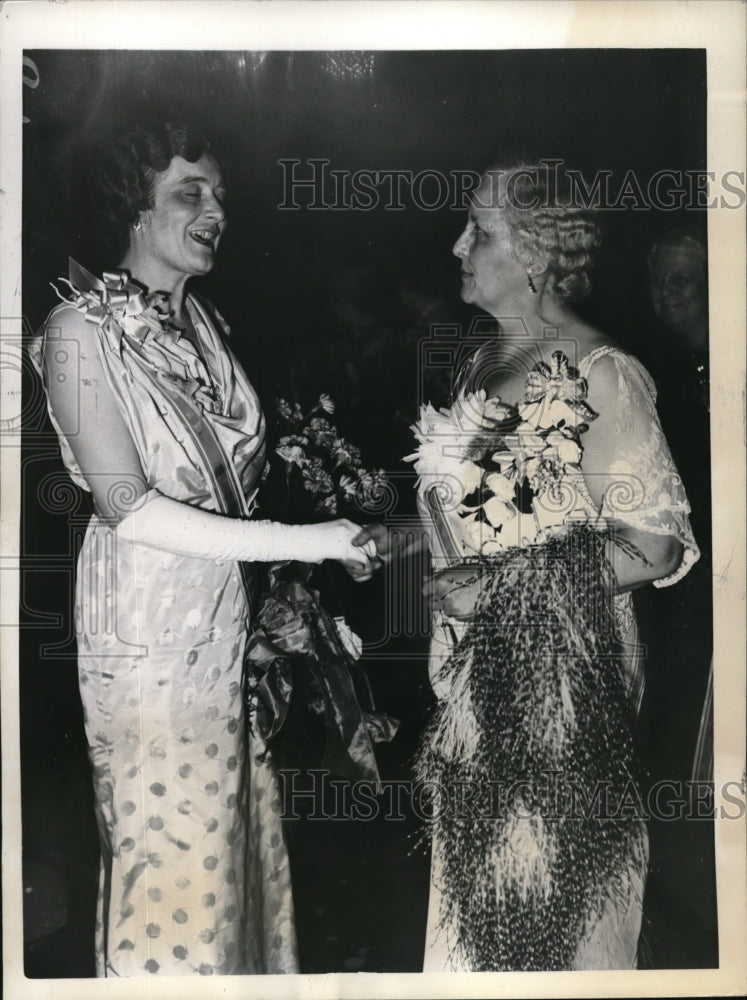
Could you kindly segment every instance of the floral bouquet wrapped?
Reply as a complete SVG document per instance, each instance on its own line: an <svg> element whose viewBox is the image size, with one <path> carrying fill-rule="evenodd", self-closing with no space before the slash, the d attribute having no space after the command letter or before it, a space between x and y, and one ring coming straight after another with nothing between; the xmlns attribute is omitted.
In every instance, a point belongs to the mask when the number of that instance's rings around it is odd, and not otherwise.
<svg viewBox="0 0 747 1000"><path fill-rule="evenodd" d="M488 397L484 389L458 398L450 410L423 406L418 424L413 429L421 447L409 457L420 476L437 483L427 491L428 507L447 562L496 555L508 546L542 541L561 524L566 514L587 502L589 514L594 511L584 488L580 465L582 450L579 438L596 415L585 402L586 383L569 367L565 356L556 354L551 365L538 364L528 376L524 401L517 408ZM444 497L443 482L450 484ZM454 518L458 518L458 530L454 530Z"/></svg>
<svg viewBox="0 0 747 1000"><path fill-rule="evenodd" d="M314 734L322 734L325 749L322 766L343 777L380 781L372 743L390 741L398 730L396 720L376 712L366 674L358 663L363 645L341 616L333 617L323 608L319 592L311 586L313 567L293 562L270 565L267 586L248 646L247 661L251 669L248 688L252 723L281 766L302 763L314 749ZM324 394L308 413L282 399L278 401L276 455L281 461L271 467L262 502L276 515L296 523L310 523L350 514L358 520L362 512L374 510L388 483L382 470L364 469L359 450L339 435L336 427L326 418L334 413L334 403Z"/></svg>

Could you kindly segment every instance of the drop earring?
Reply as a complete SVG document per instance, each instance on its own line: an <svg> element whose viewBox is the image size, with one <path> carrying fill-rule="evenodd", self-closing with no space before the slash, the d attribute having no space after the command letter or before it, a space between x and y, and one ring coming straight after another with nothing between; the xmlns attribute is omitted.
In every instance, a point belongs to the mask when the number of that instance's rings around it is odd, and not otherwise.
<svg viewBox="0 0 747 1000"><path fill-rule="evenodd" d="M136 232L140 232L142 227L141 224L140 220L139 220L134 224L133 229Z"/></svg>
<svg viewBox="0 0 747 1000"><path fill-rule="evenodd" d="M537 294L537 290L533 280L533 278L531 270L527 270L527 276L528 286L530 290L533 294Z"/></svg>

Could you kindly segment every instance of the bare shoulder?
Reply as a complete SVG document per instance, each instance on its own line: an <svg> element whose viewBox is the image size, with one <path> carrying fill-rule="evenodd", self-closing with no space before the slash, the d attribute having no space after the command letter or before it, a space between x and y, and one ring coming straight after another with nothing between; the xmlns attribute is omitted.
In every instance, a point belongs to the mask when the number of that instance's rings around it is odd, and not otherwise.
<svg viewBox="0 0 747 1000"><path fill-rule="evenodd" d="M610 404L616 400L619 390L618 364L613 354L605 354L596 360L586 376L587 388L587 401L591 407L598 411L610 408Z"/></svg>
<svg viewBox="0 0 747 1000"><path fill-rule="evenodd" d="M590 406L598 412L605 410L609 412L611 404L614 405L619 389L618 365L617 356L622 349L616 340L597 328L584 324L578 340L579 346L579 364L587 357L592 362L585 373L588 390L587 400ZM591 358L596 352L600 352L597 357ZM604 348L613 350L603 352Z"/></svg>
<svg viewBox="0 0 747 1000"><path fill-rule="evenodd" d="M59 414L60 408L68 396L77 406L82 394L89 391L98 395L107 390L108 385L101 359L97 326L86 319L84 314L71 304L61 303L49 316L42 331L41 356L38 362L43 368L49 396Z"/></svg>
<svg viewBox="0 0 747 1000"><path fill-rule="evenodd" d="M63 340L73 340L82 345L94 343L96 337L94 324L86 320L85 316L72 304L63 302L52 311L46 321L43 330L48 345Z"/></svg>

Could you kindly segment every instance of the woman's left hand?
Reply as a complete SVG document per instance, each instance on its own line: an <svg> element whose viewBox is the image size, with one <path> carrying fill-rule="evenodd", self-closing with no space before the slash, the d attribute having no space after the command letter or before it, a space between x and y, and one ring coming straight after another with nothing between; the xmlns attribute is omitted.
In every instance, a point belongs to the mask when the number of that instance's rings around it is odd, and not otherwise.
<svg viewBox="0 0 747 1000"><path fill-rule="evenodd" d="M477 603L484 585L483 576L479 565L459 565L437 572L427 580L423 588L424 595L428 598L431 608L457 620L466 621L474 616Z"/></svg>

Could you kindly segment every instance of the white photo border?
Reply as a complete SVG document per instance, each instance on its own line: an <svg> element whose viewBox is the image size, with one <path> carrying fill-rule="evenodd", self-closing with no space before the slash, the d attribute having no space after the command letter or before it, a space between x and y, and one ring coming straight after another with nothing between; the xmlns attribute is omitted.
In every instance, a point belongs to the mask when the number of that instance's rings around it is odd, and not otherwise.
<svg viewBox="0 0 747 1000"><path fill-rule="evenodd" d="M22 56L26 49L190 49L199 50L462 49L703 48L707 50L708 171L745 171L745 5L737 0L640 0L633 4L615 0L458 2L238 2L122 0L72 0L60 3L30 1L2 3L0 216L2 223L0 270L0 318L2 338L21 339L21 253ZM738 209L716 208L708 212L711 355L712 486L714 499L715 779L717 812L725 803L719 791L727 781L745 781L745 463L744 440L745 330L745 205ZM219 984L221 997L455 997L689 996L743 994L747 989L747 868L744 819L716 822L720 968L713 970L552 973L410 974L340 974L288 977L224 977ZM58 998L205 998L205 982L197 979L77 980L26 980L23 974L18 685L18 522L20 506L20 450L11 436L0 450L2 477L2 562L0 650L2 667L3 904L5 996L10 1000ZM19 409L20 374L4 370L0 420Z"/></svg>

